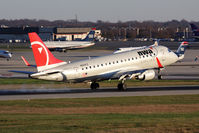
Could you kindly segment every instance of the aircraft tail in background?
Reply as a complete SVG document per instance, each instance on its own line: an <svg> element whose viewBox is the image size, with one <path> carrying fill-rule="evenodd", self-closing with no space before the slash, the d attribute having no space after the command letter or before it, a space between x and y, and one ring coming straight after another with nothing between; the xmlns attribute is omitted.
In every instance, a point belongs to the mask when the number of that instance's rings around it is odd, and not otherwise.
<svg viewBox="0 0 199 133"><path fill-rule="evenodd" d="M185 41L181 43L178 49L175 53L178 55L179 59L180 60L184 58L184 55L187 48L189 44L187 43L189 42L185 42Z"/></svg>
<svg viewBox="0 0 199 133"><path fill-rule="evenodd" d="M80 41L94 41L95 35L95 30L91 30L85 38Z"/></svg>

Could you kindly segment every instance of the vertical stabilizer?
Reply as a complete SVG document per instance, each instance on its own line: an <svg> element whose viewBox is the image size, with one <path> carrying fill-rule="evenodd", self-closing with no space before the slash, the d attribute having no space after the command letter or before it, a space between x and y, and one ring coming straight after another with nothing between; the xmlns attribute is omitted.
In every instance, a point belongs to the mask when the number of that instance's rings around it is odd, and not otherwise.
<svg viewBox="0 0 199 133"><path fill-rule="evenodd" d="M95 31L93 30L91 30L86 37L87 38L85 38L81 41L93 41L94 39Z"/></svg>
<svg viewBox="0 0 199 133"><path fill-rule="evenodd" d="M64 63L64 62L60 60L55 58L43 42L37 34L38 33L30 33L28 34L30 39L32 49L34 56L38 71L41 71L49 69L55 67Z"/></svg>
<svg viewBox="0 0 199 133"><path fill-rule="evenodd" d="M186 50L186 49L188 46L189 45L187 41L186 43L185 41L181 43L178 49L175 53L178 55L179 59L183 59L184 58L184 54Z"/></svg>

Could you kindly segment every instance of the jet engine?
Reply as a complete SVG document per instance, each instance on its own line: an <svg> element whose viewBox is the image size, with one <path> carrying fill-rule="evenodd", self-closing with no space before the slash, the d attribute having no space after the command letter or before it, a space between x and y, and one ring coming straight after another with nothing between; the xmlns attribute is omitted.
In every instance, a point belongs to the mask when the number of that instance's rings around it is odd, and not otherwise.
<svg viewBox="0 0 199 133"><path fill-rule="evenodd" d="M145 71L139 75L135 76L135 79L140 80L151 80L155 78L155 71L153 70L147 70Z"/></svg>
<svg viewBox="0 0 199 133"><path fill-rule="evenodd" d="M61 73L55 72L57 73L50 73L44 74L40 73L42 74L38 73L30 75L31 78L38 79L46 80L55 81L64 81L65 79L64 75Z"/></svg>

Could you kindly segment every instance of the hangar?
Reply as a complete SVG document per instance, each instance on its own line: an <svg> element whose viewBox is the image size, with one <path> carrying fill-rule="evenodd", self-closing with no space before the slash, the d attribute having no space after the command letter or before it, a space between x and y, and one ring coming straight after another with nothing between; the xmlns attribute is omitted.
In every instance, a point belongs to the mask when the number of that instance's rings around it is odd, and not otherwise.
<svg viewBox="0 0 199 133"><path fill-rule="evenodd" d="M96 34L95 35L96 38L101 38L101 30L97 30L94 28L56 28L58 27L53 28L35 27L3 27L1 28L0 29L0 42L12 43L15 42L25 42L29 41L28 34L30 32L35 32L40 36L43 41L50 41L63 40L61 41L70 40L79 40L85 38L87 34L88 34L90 30L95 30Z"/></svg>
<svg viewBox="0 0 199 133"><path fill-rule="evenodd" d="M53 39L54 40L70 40L68 41L75 40L79 40L85 38L87 35L91 30L95 30L96 34L95 32L95 38L100 38L101 36L101 30L96 30L96 28L56 28L54 32Z"/></svg>

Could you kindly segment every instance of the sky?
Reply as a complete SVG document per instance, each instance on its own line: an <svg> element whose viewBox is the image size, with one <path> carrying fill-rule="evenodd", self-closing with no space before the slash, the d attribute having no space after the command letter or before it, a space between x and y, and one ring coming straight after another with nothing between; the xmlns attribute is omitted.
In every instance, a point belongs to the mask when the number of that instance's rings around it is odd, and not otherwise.
<svg viewBox="0 0 199 133"><path fill-rule="evenodd" d="M98 20L113 22L123 21L122 22L134 20L140 21L144 21L151 20L164 22L165 21L169 21L174 19L176 20L180 20L184 19L190 21L199 21L199 0L0 0L1 4L0 5L0 19L38 19L52 20L50 21L57 20L66 20L75 19L76 15L79 21L90 21L95 22Z"/></svg>

